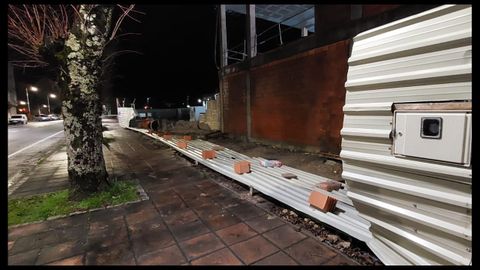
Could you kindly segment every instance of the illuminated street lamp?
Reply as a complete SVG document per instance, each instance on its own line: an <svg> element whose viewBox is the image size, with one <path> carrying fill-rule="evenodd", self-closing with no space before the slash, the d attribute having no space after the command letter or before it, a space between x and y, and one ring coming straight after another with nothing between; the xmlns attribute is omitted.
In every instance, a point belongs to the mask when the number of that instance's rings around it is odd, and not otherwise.
<svg viewBox="0 0 480 270"><path fill-rule="evenodd" d="M49 94L48 96L47 94L47 99L48 109L49 115L51 113L50 110L49 96L51 98L56 98L56 95L54 94Z"/></svg>
<svg viewBox="0 0 480 270"><path fill-rule="evenodd" d="M202 102L202 101L203 100L199 99L197 100L200 105Z"/></svg>
<svg viewBox="0 0 480 270"><path fill-rule="evenodd" d="M30 114L30 105L28 91L29 90L27 86L26 91L27 103L28 107L28 111ZM30 89L31 91L36 92L38 91L38 88L34 86L31 86Z"/></svg>
<svg viewBox="0 0 480 270"><path fill-rule="evenodd" d="M19 104L22 105L26 105L26 102L24 101L19 101Z"/></svg>
<svg viewBox="0 0 480 270"><path fill-rule="evenodd" d="M44 104L43 105L42 104L43 108L47 108L48 106Z"/></svg>

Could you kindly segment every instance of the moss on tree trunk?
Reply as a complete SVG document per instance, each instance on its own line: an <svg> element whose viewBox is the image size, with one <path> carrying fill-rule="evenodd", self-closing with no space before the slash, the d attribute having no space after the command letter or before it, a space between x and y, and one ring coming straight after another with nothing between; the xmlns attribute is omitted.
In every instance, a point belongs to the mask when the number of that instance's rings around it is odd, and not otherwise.
<svg viewBox="0 0 480 270"><path fill-rule="evenodd" d="M108 176L105 165L102 146L102 138L101 105L99 91L99 80L101 73L101 58L104 46L107 41L107 35L111 21L112 8L107 6L97 6L92 9L81 6L79 13L83 20L77 20L74 24L68 38L65 43L65 51L63 55L64 68L63 73L60 77L60 84L63 91L62 113L64 117L64 129L66 138L68 162L68 173L72 191L72 199L80 199L91 193L101 190L108 182Z"/></svg>

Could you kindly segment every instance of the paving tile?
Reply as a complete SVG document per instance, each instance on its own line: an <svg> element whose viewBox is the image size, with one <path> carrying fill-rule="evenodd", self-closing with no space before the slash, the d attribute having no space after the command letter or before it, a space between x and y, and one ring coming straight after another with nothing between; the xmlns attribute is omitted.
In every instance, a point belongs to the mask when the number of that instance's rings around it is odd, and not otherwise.
<svg viewBox="0 0 480 270"><path fill-rule="evenodd" d="M243 201L242 200L238 198L232 197L233 198L228 198L217 200L215 201L218 202L222 207L222 209L226 209L237 206L243 203Z"/></svg>
<svg viewBox="0 0 480 270"><path fill-rule="evenodd" d="M212 229L213 230L218 230L235 224L240 222L241 220L231 213L225 212L224 213L205 219L204 220L208 227Z"/></svg>
<svg viewBox="0 0 480 270"><path fill-rule="evenodd" d="M267 231L275 228L285 224L282 220L272 215L268 214L267 215L263 215L246 221L244 222L246 223L256 231L259 233L263 233Z"/></svg>
<svg viewBox="0 0 480 270"><path fill-rule="evenodd" d="M41 223L32 224L11 228L8 231L8 239L10 240L14 240L20 237L35 234L40 232L49 230L49 225L45 222L41 222Z"/></svg>
<svg viewBox="0 0 480 270"><path fill-rule="evenodd" d="M115 245L107 249L101 250L91 251L86 253L86 265L135 265L135 261L133 253L131 249L127 243L123 243L125 244Z"/></svg>
<svg viewBox="0 0 480 270"><path fill-rule="evenodd" d="M203 255L222 248L225 245L212 233L207 233L185 241L180 242L180 246L184 252L187 256L189 260L199 257Z"/></svg>
<svg viewBox="0 0 480 270"><path fill-rule="evenodd" d="M185 204L186 203L188 207L195 209L196 209L213 205L215 202L211 199L207 197L198 197L198 198L190 200L185 200ZM220 204L219 207L220 209Z"/></svg>
<svg viewBox="0 0 480 270"><path fill-rule="evenodd" d="M127 223L130 225L143 222L160 216L156 209L152 207L153 208L144 209L140 210L140 211L128 214L126 216Z"/></svg>
<svg viewBox="0 0 480 270"><path fill-rule="evenodd" d="M130 241L128 239L127 229L125 225L101 230L96 231L92 231L92 230L88 233L86 245L88 250L94 250L103 248L111 246L117 244Z"/></svg>
<svg viewBox="0 0 480 270"><path fill-rule="evenodd" d="M39 251L39 249L36 249L32 250L16 254L8 257L8 265L34 265Z"/></svg>
<svg viewBox="0 0 480 270"><path fill-rule="evenodd" d="M195 237L199 235L204 234L211 231L203 224L204 223L200 220L196 220L196 221L171 227L170 229L178 241L182 241Z"/></svg>
<svg viewBox="0 0 480 270"><path fill-rule="evenodd" d="M265 211L259 208L258 208L251 204L248 203L244 203L230 208L227 210L231 212L234 214L238 217L243 220L248 220L265 214Z"/></svg>
<svg viewBox="0 0 480 270"><path fill-rule="evenodd" d="M10 249L9 254L13 255L19 253L34 249L40 248L46 245L49 245L61 242L61 238L58 232L54 230L42 232L36 234L24 236L17 239L16 240L12 248Z"/></svg>
<svg viewBox="0 0 480 270"><path fill-rule="evenodd" d="M154 233L156 232L165 230L166 228L161 217L157 217L147 221L130 225L129 223L128 227L132 238L135 238L141 235L149 233Z"/></svg>
<svg viewBox="0 0 480 270"><path fill-rule="evenodd" d="M272 254L279 249L276 247L261 236L257 236L251 239L235 244L230 247L237 256L241 258L243 262L247 264L251 264Z"/></svg>
<svg viewBox="0 0 480 270"><path fill-rule="evenodd" d="M123 216L125 215L125 211L123 208L119 207L114 207L116 208L104 209L91 212L90 211L90 216L89 221L91 225L95 223L99 223L100 226L103 223L108 224L123 220Z"/></svg>
<svg viewBox="0 0 480 270"><path fill-rule="evenodd" d="M64 228L68 227L85 226L88 222L89 214L87 211L87 213L75 215L63 218L52 220L46 222L50 228Z"/></svg>
<svg viewBox="0 0 480 270"><path fill-rule="evenodd" d="M221 209L221 205L212 201L211 202L211 203L200 206L194 206L192 207L200 217L206 219L206 218L210 218L217 215L222 215L220 214L225 213L225 211Z"/></svg>
<svg viewBox="0 0 480 270"><path fill-rule="evenodd" d="M69 226L61 227L57 229L56 230L62 242L65 242L73 240L79 240L86 241L86 238L88 230L88 225L86 224L79 224L81 225L71 227Z"/></svg>
<svg viewBox="0 0 480 270"><path fill-rule="evenodd" d="M155 209L155 208L152 201L151 200L148 200L144 201L133 203L126 205L123 207L127 215L133 213L140 212L138 211L146 210Z"/></svg>
<svg viewBox="0 0 480 270"><path fill-rule="evenodd" d="M307 236L301 233L296 231L290 226L286 224L282 226L270 231L263 234L264 237L268 239L276 245L282 249L287 247L293 244L298 242L303 239L307 238Z"/></svg>
<svg viewBox="0 0 480 270"><path fill-rule="evenodd" d="M135 251L136 257L146 253L152 252L171 245L175 243L174 239L170 232L166 229L158 231L152 232L146 232L142 234L132 237L133 247L134 253Z"/></svg>
<svg viewBox="0 0 480 270"><path fill-rule="evenodd" d="M121 227L125 225L124 217L122 216L115 216L110 220L106 220L92 221L90 222L89 231L99 231L107 229L112 229L117 227Z"/></svg>
<svg viewBox="0 0 480 270"><path fill-rule="evenodd" d="M35 264L44 264L70 257L81 254L85 251L85 243L78 241L70 241L59 244L51 246L43 247L40 252L39 256Z"/></svg>
<svg viewBox="0 0 480 270"><path fill-rule="evenodd" d="M339 254L336 256L324 263L324 265L359 265L358 263L351 259L341 254Z"/></svg>
<svg viewBox="0 0 480 270"><path fill-rule="evenodd" d="M169 204L161 205L156 205L159 212L162 217L164 216L168 216L182 209L186 209L188 208L186 204L184 202L180 201L176 201L174 202Z"/></svg>
<svg viewBox="0 0 480 270"><path fill-rule="evenodd" d="M174 226L189 223L198 220L199 218L192 210L188 209L182 209L176 212L175 212L168 216L164 217L165 223L166 223L171 226Z"/></svg>
<svg viewBox="0 0 480 270"><path fill-rule="evenodd" d="M68 266L77 265L84 265L83 261L85 256L82 254L83 255L79 255L64 259L52 262L47 265L64 265Z"/></svg>
<svg viewBox="0 0 480 270"><path fill-rule="evenodd" d="M140 255L136 258L139 265L179 265L187 262L186 258L185 258L177 245L176 244L150 253Z"/></svg>
<svg viewBox="0 0 480 270"><path fill-rule="evenodd" d="M284 252L280 251L261 260L253 264L256 265L299 265L293 259L286 254Z"/></svg>
<svg viewBox="0 0 480 270"><path fill-rule="evenodd" d="M244 223L239 223L232 226L219 230L216 232L219 237L228 245L234 244L236 243L252 237L257 234L254 230Z"/></svg>
<svg viewBox="0 0 480 270"><path fill-rule="evenodd" d="M214 252L192 261L191 264L194 265L243 265L241 261L227 248L223 248L223 249Z"/></svg>
<svg viewBox="0 0 480 270"><path fill-rule="evenodd" d="M286 253L297 260L300 264L305 265L320 265L325 263L335 257L338 253L334 251L322 243L310 238L308 238L284 250Z"/></svg>

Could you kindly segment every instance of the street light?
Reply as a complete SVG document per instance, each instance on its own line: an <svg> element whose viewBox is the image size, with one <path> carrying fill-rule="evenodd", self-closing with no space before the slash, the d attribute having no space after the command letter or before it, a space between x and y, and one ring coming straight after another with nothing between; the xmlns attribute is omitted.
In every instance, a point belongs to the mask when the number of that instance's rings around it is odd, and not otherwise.
<svg viewBox="0 0 480 270"><path fill-rule="evenodd" d="M197 103L202 103L202 100L200 99L196 100L199 102Z"/></svg>
<svg viewBox="0 0 480 270"><path fill-rule="evenodd" d="M22 105L26 105L26 102L24 101L19 101L19 104Z"/></svg>
<svg viewBox="0 0 480 270"><path fill-rule="evenodd" d="M30 115L30 105L28 91L28 86L26 89L26 95L27 99L28 111ZM38 88L34 86L31 86L30 89L31 91L36 92L38 91Z"/></svg>
<svg viewBox="0 0 480 270"><path fill-rule="evenodd" d="M43 108L47 108L47 105L43 104L43 106L42 104Z"/></svg>
<svg viewBox="0 0 480 270"><path fill-rule="evenodd" d="M51 98L56 98L56 95L54 94L49 94L48 96L47 94L47 99L48 109L49 115L51 113L50 110L49 96Z"/></svg>

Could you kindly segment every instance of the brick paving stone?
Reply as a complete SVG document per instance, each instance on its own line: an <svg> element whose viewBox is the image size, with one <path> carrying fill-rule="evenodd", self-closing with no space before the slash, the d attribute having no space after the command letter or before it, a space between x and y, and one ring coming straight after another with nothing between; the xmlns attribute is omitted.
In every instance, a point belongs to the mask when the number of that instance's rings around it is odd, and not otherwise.
<svg viewBox="0 0 480 270"><path fill-rule="evenodd" d="M166 229L158 231L152 232L148 232L132 237L134 253L138 256L147 253L152 252L171 245L175 243L174 239L170 232Z"/></svg>
<svg viewBox="0 0 480 270"><path fill-rule="evenodd" d="M40 251L39 256L35 264L44 264L58 260L70 257L81 254L85 251L85 243L78 241L71 241L55 245L43 247Z"/></svg>
<svg viewBox="0 0 480 270"><path fill-rule="evenodd" d="M110 220L106 220L92 221L90 223L89 230L92 231L99 231L107 229L112 229L114 228L123 226L125 223L123 216L116 216Z"/></svg>
<svg viewBox="0 0 480 270"><path fill-rule="evenodd" d="M234 198L228 198L221 200L217 200L217 202L221 205L223 209L226 209L237 206L243 203L241 199L236 198L232 197Z"/></svg>
<svg viewBox="0 0 480 270"><path fill-rule="evenodd" d="M331 259L325 262L324 265L359 265L358 263L347 257L341 254L339 254L337 255Z"/></svg>
<svg viewBox="0 0 480 270"><path fill-rule="evenodd" d="M153 219L160 216L160 215L155 208L150 208L148 209L144 209L134 213L127 214L126 217L127 223L131 225L134 224L139 223Z"/></svg>
<svg viewBox="0 0 480 270"><path fill-rule="evenodd" d="M206 233L208 234L201 235L191 239L181 242L180 241L180 246L187 256L189 260L199 257L203 255L222 248L225 245L212 233Z"/></svg>
<svg viewBox="0 0 480 270"><path fill-rule="evenodd" d="M8 265L34 265L39 251L39 249L36 249L32 250L16 254L8 257Z"/></svg>
<svg viewBox="0 0 480 270"><path fill-rule="evenodd" d="M267 214L268 215L264 215L245 221L245 223L246 223L256 231L259 233L262 233L280 226L285 224L282 220L274 216Z"/></svg>
<svg viewBox="0 0 480 270"><path fill-rule="evenodd" d="M286 254L284 252L280 251L261 260L253 264L256 265L299 265L293 259Z"/></svg>
<svg viewBox="0 0 480 270"><path fill-rule="evenodd" d="M177 211L166 217L164 217L165 223L166 223L171 226L175 226L192 222L198 220L199 218L195 213L195 212L189 209L182 209L178 211Z"/></svg>
<svg viewBox="0 0 480 270"><path fill-rule="evenodd" d="M276 245L282 249L287 247L293 244L298 242L303 239L307 238L307 236L301 233L296 231L290 226L286 224L285 225L270 231L263 234L264 237L268 239Z"/></svg>
<svg viewBox="0 0 480 270"><path fill-rule="evenodd" d="M84 259L84 255L82 254L83 255L79 255L56 261L53 262L48 264L49 265L69 265L67 266L76 265L84 265L83 261Z"/></svg>
<svg viewBox="0 0 480 270"><path fill-rule="evenodd" d="M261 236L257 236L251 239L235 244L230 247L233 251L239 257L247 264L251 264L272 254L279 249L276 247Z"/></svg>
<svg viewBox="0 0 480 270"><path fill-rule="evenodd" d="M185 200L185 204L186 203L188 207L195 209L212 205L215 203L213 200L207 197L198 197L198 198L190 200Z"/></svg>
<svg viewBox="0 0 480 270"><path fill-rule="evenodd" d="M244 203L230 208L227 210L231 212L234 214L238 217L243 220L246 220L254 218L259 216L265 214L265 211L259 208L258 208L251 204L247 203Z"/></svg>
<svg viewBox="0 0 480 270"><path fill-rule="evenodd" d="M186 209L188 208L186 204L182 201L180 200L169 204L161 205L157 205L157 208L159 212L162 217L170 215L177 211L181 210L182 209Z"/></svg>
<svg viewBox="0 0 480 270"><path fill-rule="evenodd" d="M67 228L79 226L85 226L88 222L89 214L88 212L83 214L74 215L67 217L58 219L50 220L46 222L49 227L52 228L64 228L69 227Z"/></svg>
<svg viewBox="0 0 480 270"><path fill-rule="evenodd" d="M176 244L150 253L140 255L136 258L139 265L179 265L184 263L187 261L180 250Z"/></svg>
<svg viewBox="0 0 480 270"><path fill-rule="evenodd" d="M12 228L9 229L8 238L10 240L14 240L22 236L23 237L29 235L35 234L40 232L49 230L49 227L47 223L43 222L42 223L30 224Z"/></svg>
<svg viewBox="0 0 480 270"><path fill-rule="evenodd" d="M206 219L225 213L227 211L222 210L220 204L217 204L212 202L212 203L201 206L193 206L193 207L197 213L201 218Z"/></svg>
<svg viewBox="0 0 480 270"><path fill-rule="evenodd" d="M213 230L218 230L235 224L241 222L239 218L232 214L227 212L222 213L222 214L211 217L204 219L204 220L208 227L209 227Z"/></svg>
<svg viewBox="0 0 480 270"><path fill-rule="evenodd" d="M243 265L241 261L227 248L224 248L220 250L204 256L195 260L194 260L190 263L193 265Z"/></svg>
<svg viewBox="0 0 480 270"><path fill-rule="evenodd" d="M219 230L216 232L219 237L228 245L234 244L236 243L252 237L257 234L254 230L244 223L239 223L232 226Z"/></svg>
<svg viewBox="0 0 480 270"><path fill-rule="evenodd" d="M132 224L132 225L128 224L128 226L132 238L135 238L141 235L149 233L154 233L158 231L162 231L166 229L166 226L165 226L161 217L157 217L147 221L139 223Z"/></svg>
<svg viewBox="0 0 480 270"><path fill-rule="evenodd" d="M286 249L285 248L285 252L297 260L300 264L305 265L321 265L325 263L335 257L338 253L334 251L322 243L310 238L308 238Z"/></svg>
<svg viewBox="0 0 480 270"><path fill-rule="evenodd" d="M148 210L155 209L155 208L151 200L147 200L145 201L137 202L126 205L124 207L125 212L127 215L130 214L142 211L143 210Z"/></svg>
<svg viewBox="0 0 480 270"><path fill-rule="evenodd" d="M11 255L23 252L34 249L41 248L42 246L49 245L61 242L60 236L58 232L54 230L42 232L39 233L18 238L9 252Z"/></svg>
<svg viewBox="0 0 480 270"><path fill-rule="evenodd" d="M133 253L128 243L123 243L125 244L115 245L110 247L106 249L102 250L91 251L86 253L86 265L135 265L135 261Z"/></svg>
<svg viewBox="0 0 480 270"><path fill-rule="evenodd" d="M100 230L90 230L87 237L87 241L86 245L89 250L93 250L102 248L129 241L128 238L127 229L124 224L121 226Z"/></svg>
<svg viewBox="0 0 480 270"><path fill-rule="evenodd" d="M88 228L87 224L80 224L79 226L67 227L67 226L56 229L56 231L59 235L60 238L62 242L65 242L73 240L80 240L85 241L87 236Z"/></svg>
<svg viewBox="0 0 480 270"><path fill-rule="evenodd" d="M203 224L202 220L199 220L192 222L175 226L170 228L173 234L176 238L179 241L183 241L206 233L211 231Z"/></svg>

